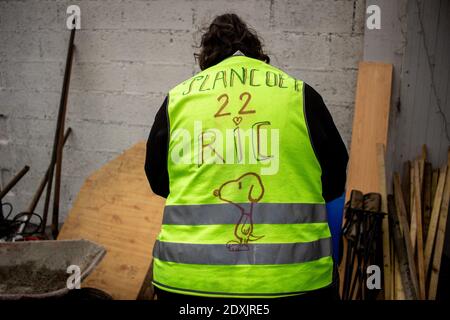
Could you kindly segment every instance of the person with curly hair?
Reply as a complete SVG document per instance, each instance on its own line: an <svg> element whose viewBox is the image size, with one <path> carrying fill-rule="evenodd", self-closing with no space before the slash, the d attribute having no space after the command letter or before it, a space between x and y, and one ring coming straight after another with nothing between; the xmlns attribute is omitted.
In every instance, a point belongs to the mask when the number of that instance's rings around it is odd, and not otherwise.
<svg viewBox="0 0 450 320"><path fill-rule="evenodd" d="M148 139L145 170L151 189L166 200L161 230L153 250L153 285L158 299L184 301L226 298L267 298L288 300L332 299L337 297L336 249L333 245L326 205L344 193L348 156L346 148L321 96L308 84L271 65L262 43L256 32L250 28L234 13L216 16L201 38L200 51L195 56L202 71L171 89L157 113Z"/></svg>

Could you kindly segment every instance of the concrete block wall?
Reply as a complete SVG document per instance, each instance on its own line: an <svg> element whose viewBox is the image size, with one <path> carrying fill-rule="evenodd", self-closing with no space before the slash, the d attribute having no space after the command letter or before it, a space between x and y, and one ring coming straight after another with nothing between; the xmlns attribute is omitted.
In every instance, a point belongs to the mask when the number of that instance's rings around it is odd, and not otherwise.
<svg viewBox="0 0 450 320"><path fill-rule="evenodd" d="M147 138L155 114L169 89L198 71L193 55L201 35L200 28L207 26L214 16L226 12L236 12L264 38L266 50L272 58L272 64L309 83L322 94L346 143L350 141L357 68L357 62L362 58L365 8L365 0L210 0L83 0L79 1L29 0L0 0L0 178L3 184L25 164L31 165L31 170L7 198L18 212L26 208L49 162L55 127L69 33L66 27L66 8L73 3L79 5L81 10L81 30L77 31L76 46L68 106L67 125L73 128L73 133L66 144L63 167L61 210L64 219L85 178L93 171L138 141Z"/></svg>

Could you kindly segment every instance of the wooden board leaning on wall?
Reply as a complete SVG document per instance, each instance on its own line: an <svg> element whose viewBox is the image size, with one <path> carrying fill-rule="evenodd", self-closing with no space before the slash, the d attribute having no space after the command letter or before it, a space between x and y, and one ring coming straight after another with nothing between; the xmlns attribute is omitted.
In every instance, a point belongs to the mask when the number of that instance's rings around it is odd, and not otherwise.
<svg viewBox="0 0 450 320"><path fill-rule="evenodd" d="M387 144L389 114L391 99L392 77L393 66L389 64L363 61L359 65L358 78L357 83L350 155L347 177L347 202L352 190L359 190L364 193L374 192L379 193L386 189L385 182L384 148ZM386 299L391 299L392 286L391 275L391 266L388 219L383 219L384 247L384 271L385 277L384 286ZM340 272L345 269L345 263L341 263ZM384 193L382 202L384 207L386 200ZM341 288L343 288L343 277L341 277ZM346 245L344 241L344 255L346 250ZM383 211L387 212L386 206ZM381 147L376 146L381 143Z"/></svg>
<svg viewBox="0 0 450 320"><path fill-rule="evenodd" d="M144 170L145 150L145 142L140 142L104 166L87 178L78 195L59 235L58 239L87 239L102 245L107 249L107 254L100 264L86 280L82 282L82 287L93 287L103 290L112 295L113 299L136 299L146 276L152 257L153 246L161 225L164 200L151 192Z"/></svg>

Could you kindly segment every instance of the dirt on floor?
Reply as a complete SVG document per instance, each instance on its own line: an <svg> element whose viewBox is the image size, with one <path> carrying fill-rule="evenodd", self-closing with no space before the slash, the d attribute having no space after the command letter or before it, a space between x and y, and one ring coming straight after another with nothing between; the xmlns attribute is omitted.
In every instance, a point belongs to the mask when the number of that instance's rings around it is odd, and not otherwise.
<svg viewBox="0 0 450 320"><path fill-rule="evenodd" d="M67 279L70 275L66 273L66 270L52 270L45 267L37 267L33 262L14 266L0 266L0 294L29 294L46 293L65 288Z"/></svg>

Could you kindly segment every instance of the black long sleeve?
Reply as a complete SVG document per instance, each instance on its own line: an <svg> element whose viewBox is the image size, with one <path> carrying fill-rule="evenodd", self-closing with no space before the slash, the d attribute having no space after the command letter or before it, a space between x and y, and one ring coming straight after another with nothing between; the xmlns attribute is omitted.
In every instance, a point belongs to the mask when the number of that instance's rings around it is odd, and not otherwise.
<svg viewBox="0 0 450 320"><path fill-rule="evenodd" d="M169 128L167 116L167 111L168 97L166 97L162 105L156 115L147 143L146 150L145 171L152 190L156 194L166 198L169 193L169 179L167 165Z"/></svg>
<svg viewBox="0 0 450 320"><path fill-rule="evenodd" d="M322 169L322 180L323 196L326 202L328 202L342 195L345 191L346 175L346 170L348 159L348 154L345 146L329 112L321 96L309 85L305 84L304 90L305 98L305 116L314 150ZM166 98L160 109L157 113L155 119L147 144L147 151L145 167L146 174L153 192L163 197L167 197L169 193L169 180L167 168L169 125L167 115L167 105L168 99Z"/></svg>
<svg viewBox="0 0 450 320"><path fill-rule="evenodd" d="M322 193L326 202L333 200L343 194L345 190L346 176L346 169L348 161L348 154L345 145L321 96L309 85L305 84L304 93L305 115L313 147L322 169Z"/></svg>

